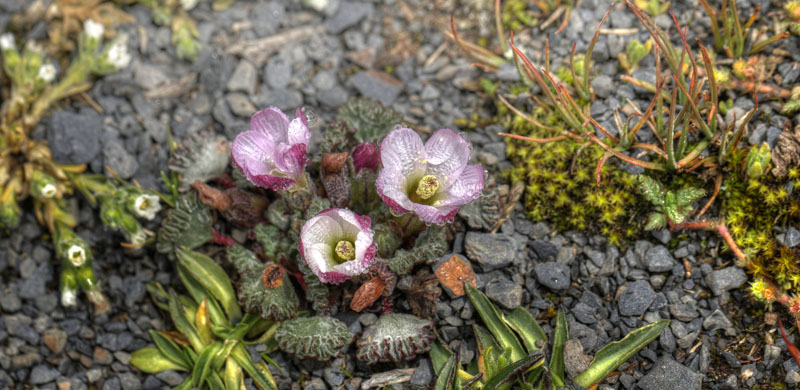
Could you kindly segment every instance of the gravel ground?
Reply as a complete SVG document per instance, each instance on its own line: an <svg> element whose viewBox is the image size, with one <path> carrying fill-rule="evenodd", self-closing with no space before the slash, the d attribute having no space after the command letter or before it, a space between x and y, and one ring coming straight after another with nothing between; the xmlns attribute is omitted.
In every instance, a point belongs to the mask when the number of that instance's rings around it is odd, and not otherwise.
<svg viewBox="0 0 800 390"><path fill-rule="evenodd" d="M440 33L454 8L458 19L488 18L489 2L404 0L370 1L333 0L322 13L293 2L277 1L239 1L224 12L213 12L205 1L192 10L204 49L194 64L178 60L171 45L169 28L153 25L149 9L138 5L126 9L138 22L118 29L129 34L134 60L128 69L97 81L89 95L104 109L102 114L78 101L65 105L44 121L34 135L49 140L59 162L88 162L92 172L102 173L107 165L124 179L135 179L145 187L160 186L159 172L167 166L167 128L179 140L209 129L231 138L246 128L251 112L271 104L288 111L303 105L313 107L324 120L331 119L337 107L351 97L369 96L401 112L407 123L420 130L454 127L454 120L478 113L490 117L492 104L473 86L481 77L512 82L517 78L512 68L484 76ZM524 305L537 315L553 307L566 310L571 334L589 354L641 325L663 318L673 321L660 337L620 367L621 374L606 381L601 389L736 389L800 383L800 372L773 326L764 325L763 306L751 303L743 289L748 278L727 253L717 256L718 238L712 234L674 235L664 229L622 248L607 244L606 238L573 231L556 232L547 223L526 220L520 203L497 235L475 230L458 234L450 252L466 256L476 268L479 288L503 308ZM58 267L51 244L30 214L20 228L0 240L0 388L83 389L156 389L180 384L184 374L171 371L147 376L128 365L132 352L151 343L147 331L171 326L146 295L145 283L152 280L174 285L174 265L152 249L131 253L118 246L119 236L104 232L95 212L82 200L71 205L81 218L79 234L94 246L96 271L113 309L109 314L95 318L84 303L74 310L63 310L58 300ZM400 368L415 368L411 381L399 388L431 385L434 376L427 358L397 365L367 366L355 360L353 352L328 364L301 361L278 352L272 355L284 370L274 372L283 389L361 389L373 374ZM639 28L637 35L602 35L593 56L600 74L592 81L598 97L591 109L601 123L612 120L610 111L626 98L642 101L648 97L620 80L616 57L633 37L643 41L647 34L630 12L613 11L608 28ZM547 35L555 64L567 57L574 41L582 52L608 4L600 0L584 0L561 34L554 35L555 25L518 38L529 53L539 52ZM476 356L471 326L477 318L467 299L442 295L433 315L441 338L450 345L466 340L465 362ZM496 174L509 166L498 128L491 126L468 133L477 159ZM785 120L778 107L766 102L761 109L772 119L752 124L749 143L775 142ZM693 21L689 35L709 32L695 2L674 1L679 21ZM302 31L306 38L243 52L240 44L294 31ZM785 87L797 83L800 50L789 50L793 66L778 66ZM377 320L374 313L341 315L354 333ZM650 56L634 76L654 79L654 64ZM752 97L732 95L736 107L747 111L753 104ZM3 15L21 9L20 1L0 1ZM472 32L490 37L490 22ZM755 2L744 1L740 8L746 14ZM33 29L32 37L44 38L44 29ZM770 11L769 1L762 1L762 15ZM552 323L543 320L544 331L552 333ZM665 26L671 21L663 15L656 22ZM8 19L0 15L0 31ZM796 38L784 44L798 46Z"/></svg>

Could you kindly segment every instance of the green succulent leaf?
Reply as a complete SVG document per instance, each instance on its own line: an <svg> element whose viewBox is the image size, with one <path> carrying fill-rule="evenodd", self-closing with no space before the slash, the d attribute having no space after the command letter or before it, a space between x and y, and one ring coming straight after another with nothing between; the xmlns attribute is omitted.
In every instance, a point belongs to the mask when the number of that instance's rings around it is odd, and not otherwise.
<svg viewBox="0 0 800 390"><path fill-rule="evenodd" d="M192 379L192 386L199 388L202 384L206 382L209 376L212 371L213 363L217 355L220 351L223 345L219 343L214 343L203 350L200 354L195 362L191 377Z"/></svg>
<svg viewBox="0 0 800 390"><path fill-rule="evenodd" d="M458 370L460 366L460 352L456 350L448 359L441 370L442 374L437 379L434 386L434 390L455 390L458 376Z"/></svg>
<svg viewBox="0 0 800 390"><path fill-rule="evenodd" d="M483 387L483 390L498 390L500 387L517 379L523 374L530 369L544 364L544 354L538 351L530 355L526 356L519 360L507 366L487 381Z"/></svg>
<svg viewBox="0 0 800 390"><path fill-rule="evenodd" d="M213 324L218 325L225 325L229 323L223 311L219 306L219 304L208 292L183 265L178 264L177 269L179 277L194 301L198 304L204 300L208 300L209 312Z"/></svg>
<svg viewBox="0 0 800 390"><path fill-rule="evenodd" d="M274 379L266 368L261 369L253 362L249 354L240 343L232 351L231 355L236 361L251 378L257 387L262 390L277 390L277 386L275 383Z"/></svg>
<svg viewBox="0 0 800 390"><path fill-rule="evenodd" d="M191 362L187 358L180 347L173 341L162 333L154 330L150 330L150 334L153 341L161 354L174 363L184 368L184 370L188 370L191 366Z"/></svg>
<svg viewBox="0 0 800 390"><path fill-rule="evenodd" d="M148 373L156 373L169 370L188 371L188 369L182 365L176 363L165 356L157 348L142 348L132 353L130 363L141 371Z"/></svg>
<svg viewBox="0 0 800 390"><path fill-rule="evenodd" d="M569 337L568 327L565 315L562 311L559 311L557 315L553 339L553 345L549 365L552 376L559 378L560 381L563 382L565 368L564 363L564 346Z"/></svg>
<svg viewBox="0 0 800 390"><path fill-rule="evenodd" d="M440 375L440 373L448 360L452 354L447 348L439 342L434 342L429 354L434 371L436 375Z"/></svg>
<svg viewBox="0 0 800 390"><path fill-rule="evenodd" d="M651 230L660 229L666 226L666 216L662 213L651 213L648 218L647 224L645 225L644 230Z"/></svg>
<svg viewBox="0 0 800 390"><path fill-rule="evenodd" d="M577 385L584 387L588 387L595 383L600 381L637 352L659 336L665 327L669 324L669 320L660 320L635 330L630 333L620 340L608 344L598 351L590 364L588 369L577 376L574 380Z"/></svg>
<svg viewBox="0 0 800 390"><path fill-rule="evenodd" d="M527 310L517 306L509 315L504 317L505 321L521 338L528 352L542 349L542 346L537 346L537 342L541 342L546 343L547 337L532 314Z"/></svg>
<svg viewBox="0 0 800 390"><path fill-rule="evenodd" d="M665 199L664 200L665 194L662 185L654 179L645 175L638 175L637 177L640 191L645 198L654 205L663 207Z"/></svg>
<svg viewBox="0 0 800 390"><path fill-rule="evenodd" d="M170 315L177 330L188 339L194 350L197 352L204 350L205 346L191 322L188 320L182 304L180 303L177 295L174 291L170 291L169 310Z"/></svg>
<svg viewBox="0 0 800 390"><path fill-rule="evenodd" d="M239 390L245 388L243 371L233 358L227 358L225 362L225 370L223 378L226 390Z"/></svg>
<svg viewBox="0 0 800 390"><path fill-rule="evenodd" d="M465 283L465 288L470 300L486 326L504 350L509 349L511 361L516 361L522 359L526 354L519 340L509 326L505 322L500 311L488 299L483 293L469 283Z"/></svg>
<svg viewBox="0 0 800 390"><path fill-rule="evenodd" d="M240 319L242 315L233 287L226 273L214 260L207 256L182 247L177 250L178 260L212 296L219 301L227 314L230 321L234 323Z"/></svg>
<svg viewBox="0 0 800 390"><path fill-rule="evenodd" d="M705 190L691 187L690 187L679 190L676 195L676 202L679 207L685 207L690 206L698 199L702 197L706 194Z"/></svg>

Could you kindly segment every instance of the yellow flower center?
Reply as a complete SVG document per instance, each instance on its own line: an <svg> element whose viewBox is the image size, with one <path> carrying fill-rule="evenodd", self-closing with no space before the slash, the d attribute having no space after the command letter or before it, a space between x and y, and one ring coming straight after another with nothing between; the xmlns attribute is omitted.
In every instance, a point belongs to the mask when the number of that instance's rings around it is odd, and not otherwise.
<svg viewBox="0 0 800 390"><path fill-rule="evenodd" d="M435 175L426 175L421 178L419 182L415 193L423 200L426 200L430 198L435 194L439 187L439 182Z"/></svg>
<svg viewBox="0 0 800 390"><path fill-rule="evenodd" d="M341 262L349 261L355 259L355 248L352 242L346 240L342 240L337 243L335 247L335 253L340 261Z"/></svg>

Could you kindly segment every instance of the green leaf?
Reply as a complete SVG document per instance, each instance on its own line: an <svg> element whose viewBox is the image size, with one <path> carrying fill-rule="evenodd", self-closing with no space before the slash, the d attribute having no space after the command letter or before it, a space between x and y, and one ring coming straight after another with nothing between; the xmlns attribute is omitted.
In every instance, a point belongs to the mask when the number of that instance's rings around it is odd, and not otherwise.
<svg viewBox="0 0 800 390"><path fill-rule="evenodd" d="M157 348L142 348L132 353L130 363L141 371L148 373L156 373L169 370L188 371L186 367L176 363L166 357Z"/></svg>
<svg viewBox="0 0 800 390"><path fill-rule="evenodd" d="M258 388L262 390L277 390L277 386L274 384L274 380L271 376L267 376L268 370L263 371L257 367L255 363L252 361L251 357L241 344L238 344L232 351L231 355L250 377Z"/></svg>
<svg viewBox="0 0 800 390"><path fill-rule="evenodd" d="M677 198L674 192L668 191L665 196L664 207L665 213L668 219L673 222L679 224L683 222L685 218L685 215L679 209L677 202Z"/></svg>
<svg viewBox="0 0 800 390"><path fill-rule="evenodd" d="M218 325L228 325L228 321L219 305L218 301L212 297L208 292L183 265L179 264L177 266L178 275L184 286L197 304L206 299L208 300L209 308L209 312L213 324Z"/></svg>
<svg viewBox="0 0 800 390"><path fill-rule="evenodd" d="M172 289L170 292L169 311L173 322L177 330L187 338L195 351L199 353L205 349L205 345L193 326L186 316L182 306L178 299L178 297Z"/></svg>
<svg viewBox="0 0 800 390"><path fill-rule="evenodd" d="M236 362L233 358L227 358L226 361L224 376L225 388L227 390L240 390L245 389L243 372L240 366Z"/></svg>
<svg viewBox="0 0 800 390"><path fill-rule="evenodd" d="M659 183L654 179L648 176L644 175L638 175L639 187L640 191L645 198L646 199L653 204L658 206L664 204L664 190L660 183Z"/></svg>
<svg viewBox="0 0 800 390"><path fill-rule="evenodd" d="M228 248L227 255L228 260L234 264L240 277L237 287L239 303L246 312L259 314L262 318L272 321L280 321L295 318L299 310L300 303L290 279L289 274L281 267L280 269L283 275L279 285L268 289L264 284L263 273L267 265L260 262L252 252L239 245L235 245Z"/></svg>
<svg viewBox="0 0 800 390"><path fill-rule="evenodd" d="M553 346L549 364L552 375L558 377L563 383L564 371L564 346L569 337L569 333L566 318L563 312L559 311L557 316L553 339Z"/></svg>
<svg viewBox="0 0 800 390"><path fill-rule="evenodd" d="M531 355L525 357L509 365L488 380L483 387L483 390L496 390L500 388L500 386L515 380L531 368L544 364L544 355L539 350Z"/></svg>
<svg viewBox="0 0 800 390"><path fill-rule="evenodd" d="M479 353L486 350L490 347L499 348L502 350L502 348L498 347L494 338L486 329L477 324L473 324L473 330L477 342L477 346Z"/></svg>
<svg viewBox="0 0 800 390"><path fill-rule="evenodd" d="M220 302L228 316L231 323L234 323L241 318L241 311L230 280L224 270L211 258L202 254L180 247L177 251L178 260L195 278L208 292Z"/></svg>
<svg viewBox="0 0 800 390"><path fill-rule="evenodd" d="M441 373L435 383L434 390L454 390L455 388L457 378L457 374L460 364L460 352L458 350L450 356L445 364L442 368Z"/></svg>
<svg viewBox="0 0 800 390"><path fill-rule="evenodd" d="M648 218L647 224L645 225L644 230L651 230L660 229L666 226L666 216L662 213L651 213Z"/></svg>
<svg viewBox="0 0 800 390"><path fill-rule="evenodd" d="M511 361L516 361L522 359L526 354L519 340L511 329L502 318L502 313L488 299L483 293L469 283L465 283L465 288L470 300L486 326L495 338L498 344L505 350L509 349Z"/></svg>
<svg viewBox="0 0 800 390"><path fill-rule="evenodd" d="M160 332L154 330L150 330L150 334L153 341L160 352L163 355L172 362L181 366L187 371L191 366L191 362L187 358L180 347L172 340Z"/></svg>
<svg viewBox="0 0 800 390"><path fill-rule="evenodd" d="M588 387L602 380L609 374L637 352L659 336L665 327L669 324L669 320L660 320L632 331L621 340L614 342L608 344L598 351L589 366L587 370L578 375L574 380L577 385L584 387Z"/></svg>
<svg viewBox="0 0 800 390"><path fill-rule="evenodd" d="M429 354L431 359L432 364L435 374L439 375L442 369L452 354L444 345L437 341L433 345L431 350Z"/></svg>
<svg viewBox="0 0 800 390"><path fill-rule="evenodd" d="M705 190L691 187L690 187L679 190L676 195L676 202L679 207L685 207L690 206L698 199L702 197L706 194Z"/></svg>
<svg viewBox="0 0 800 390"><path fill-rule="evenodd" d="M547 342L547 337L532 314L527 310L517 306L509 315L504 317L506 323L519 335L529 352L542 349L544 344L537 346L537 341Z"/></svg>
<svg viewBox="0 0 800 390"><path fill-rule="evenodd" d="M222 347L221 343L216 343L207 347L201 352L196 361L192 373L192 386L199 388L206 380L212 371L212 368L215 357Z"/></svg>

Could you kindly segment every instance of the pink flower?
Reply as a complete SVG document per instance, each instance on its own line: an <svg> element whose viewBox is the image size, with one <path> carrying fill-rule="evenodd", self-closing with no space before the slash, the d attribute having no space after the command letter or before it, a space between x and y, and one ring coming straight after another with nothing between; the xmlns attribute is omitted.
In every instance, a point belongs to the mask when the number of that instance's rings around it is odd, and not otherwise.
<svg viewBox="0 0 800 390"><path fill-rule="evenodd" d="M238 134L232 144L231 152L233 161L243 172L249 181L259 186L275 190L285 190L297 185L304 185L304 169L307 162L306 148L311 136L305 116L298 107L294 119L290 121L280 109L274 107L270 107L255 113L251 118L250 125L250 130Z"/></svg>
<svg viewBox="0 0 800 390"><path fill-rule="evenodd" d="M452 220L458 211L459 206L467 203L479 197L484 185L484 169L479 165L467 165L471 150L468 142L453 130L443 129L436 131L424 145L416 132L408 128L398 127L386 136L380 146L380 158L383 168L379 173L376 184L378 194L395 214L414 212L423 222L440 223Z"/></svg>
<svg viewBox="0 0 800 390"><path fill-rule="evenodd" d="M347 209L338 209L334 208L323 211L306 222L301 230L299 246L300 254L314 274L324 283L340 283L354 276L364 273L370 266L377 253L377 248L373 241L374 232L371 228L371 221L369 217L358 215Z"/></svg>

